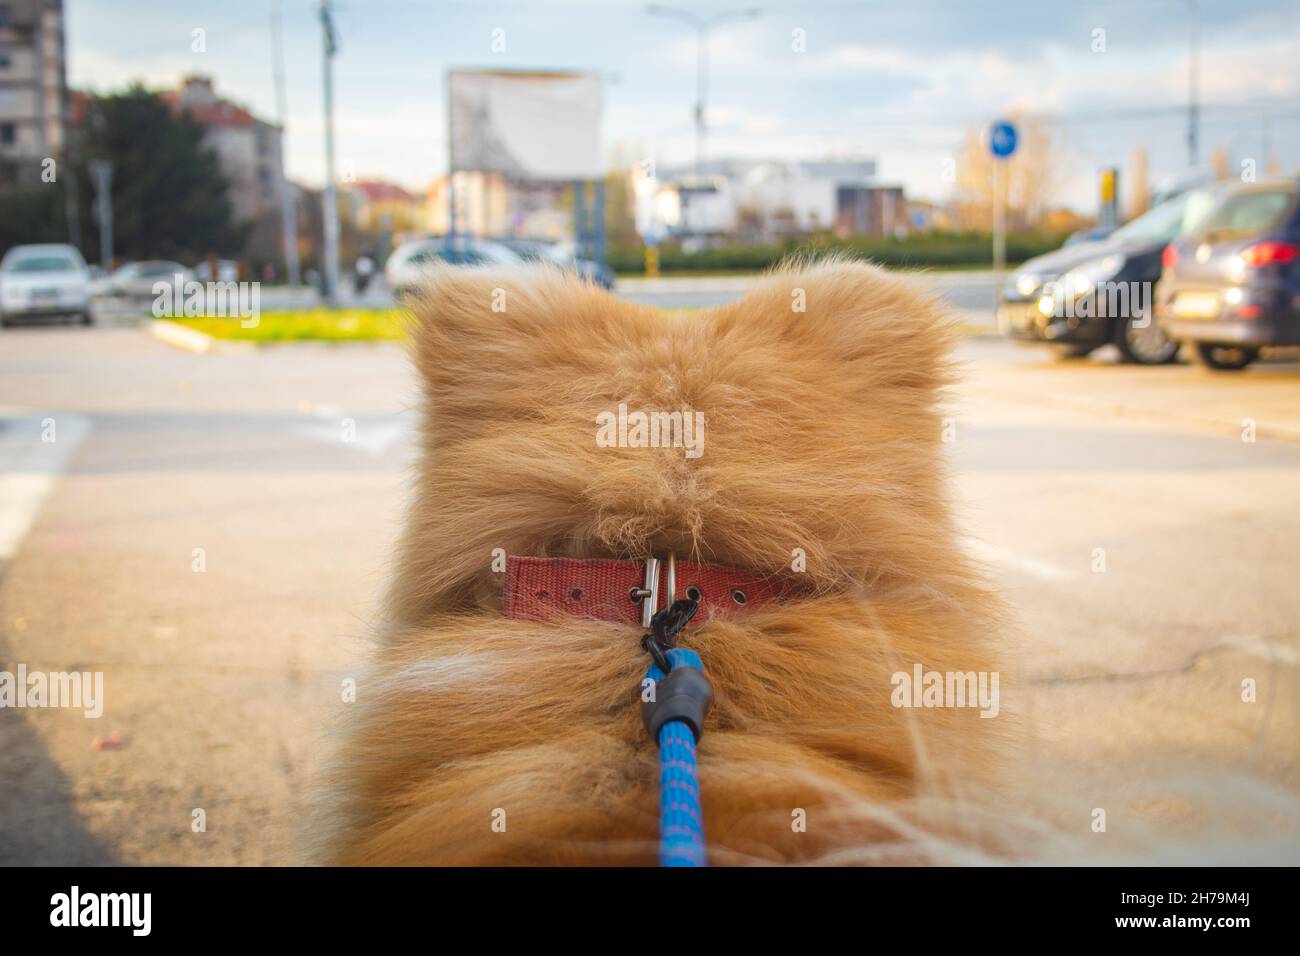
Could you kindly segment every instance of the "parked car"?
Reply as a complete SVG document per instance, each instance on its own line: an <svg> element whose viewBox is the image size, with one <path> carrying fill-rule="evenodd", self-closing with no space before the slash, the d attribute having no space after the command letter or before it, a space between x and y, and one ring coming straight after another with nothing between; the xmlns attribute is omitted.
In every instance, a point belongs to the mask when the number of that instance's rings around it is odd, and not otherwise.
<svg viewBox="0 0 1300 956"><path fill-rule="evenodd" d="M555 243L537 239L509 237L496 240L526 260L552 263L606 289L613 289L616 274L607 265L594 260L576 257L571 245L566 243Z"/></svg>
<svg viewBox="0 0 1300 956"><path fill-rule="evenodd" d="M499 243L472 237L458 237L454 239L436 236L402 243L389 257L385 266L385 279L398 297L408 293L418 285L425 269L439 261L468 266L489 264L515 265L524 261L517 254Z"/></svg>
<svg viewBox="0 0 1300 956"><path fill-rule="evenodd" d="M1069 235L1063 243L1062 248L1073 246L1083 243L1100 241L1108 237L1115 231L1115 227L1107 226L1096 226L1077 231Z"/></svg>
<svg viewBox="0 0 1300 956"><path fill-rule="evenodd" d="M12 247L0 261L0 325L8 325L19 318L66 318L88 325L92 322L90 307L90 273L77 247L60 244L32 244Z"/></svg>
<svg viewBox="0 0 1300 956"><path fill-rule="evenodd" d="M117 269L108 279L106 293L110 296L129 299L152 299L155 294L153 289L156 282L174 282L179 274L181 284L195 279L194 271L178 262L163 260L150 260L125 264Z"/></svg>
<svg viewBox="0 0 1300 956"><path fill-rule="evenodd" d="M1180 344L1163 333L1153 316L1154 285L1160 276L1162 250L1176 237L1194 226L1214 204L1216 188L1196 188L1165 202L1119 228L1102 241L1079 243L1027 261L1010 276L1001 292L997 318L1000 331L1008 338L1057 346L1066 357L1083 357L1105 343L1115 343L1124 361L1145 364L1162 364L1175 360Z"/></svg>
<svg viewBox="0 0 1300 956"><path fill-rule="evenodd" d="M1227 190L1197 227L1168 245L1163 256L1164 273L1157 290L1157 321L1169 337L1188 342L1201 362L1216 370L1241 370L1256 359L1264 347L1300 345L1300 180L1283 180L1235 185Z"/></svg>

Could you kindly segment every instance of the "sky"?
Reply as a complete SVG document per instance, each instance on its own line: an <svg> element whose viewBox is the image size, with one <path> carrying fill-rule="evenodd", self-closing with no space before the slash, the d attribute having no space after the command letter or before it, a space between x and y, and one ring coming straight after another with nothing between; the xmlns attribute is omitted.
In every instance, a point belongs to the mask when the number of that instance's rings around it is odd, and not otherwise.
<svg viewBox="0 0 1300 956"><path fill-rule="evenodd" d="M903 185L910 197L943 201L951 191L952 168L967 132L1015 111L1033 116L1052 137L1060 204L1093 213L1098 169L1126 165L1138 145L1149 149L1151 177L1185 170L1190 0L836 0L679 2L705 15L756 6L759 17L717 27L709 42L709 158L876 158L881 181ZM686 164L694 157L695 34L680 22L647 14L644 2L555 0L440 2L425 0L335 0L339 51L335 61L336 136L339 171L360 178L382 178L422 191L447 165L445 73L449 67L578 69L599 72L604 79L603 153L611 167L649 160L661 166ZM273 122L277 116L272 67L271 0L65 0L70 84L105 93L137 81L162 90L192 71L213 76L218 92ZM1269 150L1289 173L1300 170L1300 0L1199 0L1201 161L1222 145L1236 166L1252 158L1262 171ZM278 0L283 12L287 113L286 161L291 178L312 186L324 180L320 0ZM194 30L203 30L206 50L194 52Z"/></svg>

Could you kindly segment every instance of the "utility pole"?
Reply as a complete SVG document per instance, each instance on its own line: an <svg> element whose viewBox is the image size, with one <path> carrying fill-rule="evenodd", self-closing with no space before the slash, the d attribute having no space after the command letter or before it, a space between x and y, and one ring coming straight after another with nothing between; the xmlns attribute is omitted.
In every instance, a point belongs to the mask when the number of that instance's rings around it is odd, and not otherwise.
<svg viewBox="0 0 1300 956"><path fill-rule="evenodd" d="M95 181L96 195L96 216L99 226L101 264L106 272L111 272L113 259L113 218L111 198L111 189L113 168L112 163L106 160L91 160L90 171Z"/></svg>
<svg viewBox="0 0 1300 956"><path fill-rule="evenodd" d="M285 142L287 126L287 100L285 88L281 10L282 0L273 0L272 15L272 52L273 78L276 91L277 119L280 130L279 138L281 174L279 185L279 195L282 217L282 239L288 284L292 287L300 285L300 267L298 249L295 193L287 177L286 147Z"/></svg>
<svg viewBox="0 0 1300 956"><path fill-rule="evenodd" d="M1187 146L1188 144L1189 166L1194 167L1198 164L1199 115L1198 97L1199 43L1199 13L1197 0L1188 0L1190 13L1189 92Z"/></svg>
<svg viewBox="0 0 1300 956"><path fill-rule="evenodd" d="M709 34L712 29L727 22L758 17L762 12L755 8L723 12L707 17L703 17L686 9L658 4L649 4L646 9L647 14L679 20L697 32L697 96L694 111L695 143L695 175L697 182L702 177L705 157L705 142L707 133L708 51Z"/></svg>
<svg viewBox="0 0 1300 956"><path fill-rule="evenodd" d="M331 305L336 304L339 285L339 268L338 245L339 234L334 165L333 93L332 59L337 51L331 8L331 0L321 0L320 12L323 34L323 70L326 178L323 195L324 266L325 300Z"/></svg>

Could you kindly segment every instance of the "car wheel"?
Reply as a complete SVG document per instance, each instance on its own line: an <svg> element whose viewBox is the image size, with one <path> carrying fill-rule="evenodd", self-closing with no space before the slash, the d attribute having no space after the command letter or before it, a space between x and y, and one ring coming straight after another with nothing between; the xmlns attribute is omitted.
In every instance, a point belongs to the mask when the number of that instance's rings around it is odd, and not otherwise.
<svg viewBox="0 0 1300 956"><path fill-rule="evenodd" d="M1145 318L1145 325L1139 326L1137 320L1144 317L1125 317L1116 326L1114 340L1124 362L1148 365L1168 364L1176 358L1180 346L1179 342L1168 337L1150 315Z"/></svg>
<svg viewBox="0 0 1300 956"><path fill-rule="evenodd" d="M1075 360L1084 358L1091 354L1098 347L1094 344L1072 344L1060 347L1054 350L1057 357L1066 360Z"/></svg>
<svg viewBox="0 0 1300 956"><path fill-rule="evenodd" d="M1198 342L1195 346L1196 355L1200 363L1211 369L1222 371L1240 371L1256 360L1259 354L1259 349L1236 346L1215 345L1210 343Z"/></svg>
<svg viewBox="0 0 1300 956"><path fill-rule="evenodd" d="M80 314L79 319L81 325L86 326L91 326L93 323L93 318L90 311L87 311Z"/></svg>

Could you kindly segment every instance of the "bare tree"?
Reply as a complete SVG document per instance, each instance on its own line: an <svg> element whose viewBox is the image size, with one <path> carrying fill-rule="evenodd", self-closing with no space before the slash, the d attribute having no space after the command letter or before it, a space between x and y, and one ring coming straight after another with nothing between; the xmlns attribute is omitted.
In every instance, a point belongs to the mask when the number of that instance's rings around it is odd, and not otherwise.
<svg viewBox="0 0 1300 956"><path fill-rule="evenodd" d="M965 229L988 230L992 228L994 189L994 163L1004 163L1008 227L1014 230L1038 226L1050 208L1056 185L1057 173L1052 138L1037 119L1013 114L1012 119L1019 131L1019 143L1016 153L1008 159L999 160L990 155L983 128L967 131L959 157L953 208L958 225Z"/></svg>

